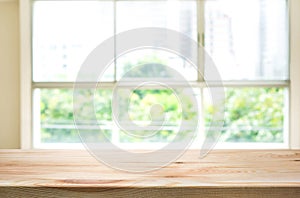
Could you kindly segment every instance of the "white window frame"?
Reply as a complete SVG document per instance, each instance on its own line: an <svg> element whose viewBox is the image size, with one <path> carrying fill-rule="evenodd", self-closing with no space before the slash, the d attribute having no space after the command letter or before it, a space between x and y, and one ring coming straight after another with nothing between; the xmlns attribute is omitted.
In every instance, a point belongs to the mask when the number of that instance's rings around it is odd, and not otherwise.
<svg viewBox="0 0 300 198"><path fill-rule="evenodd" d="M298 20L300 17L300 0L289 0L290 44L290 80L285 82L281 81L231 81L223 82L224 87L288 87L290 95L289 98L289 129L288 136L285 137L285 144L265 143L223 143L219 148L236 148L241 149L245 148L262 149L275 149L279 148L284 149L300 149L300 121L298 120L300 117L300 93L299 89L300 85L300 56L298 55L300 51L300 25ZM32 0L19 0L20 32L20 86L21 90L20 111L20 119L21 147L23 149L33 149L33 92L34 88L73 88L73 83L32 83L32 39L31 35L32 19L31 17L32 13ZM57 148L80 148L79 144L50 144ZM198 41L203 43L203 25L198 25ZM203 0L198 0L198 10L202 8ZM206 83L199 82L194 86L204 87ZM200 14L198 14L198 20L205 17ZM45 148L51 148L51 145L45 145ZM112 86L108 82L107 86Z"/></svg>

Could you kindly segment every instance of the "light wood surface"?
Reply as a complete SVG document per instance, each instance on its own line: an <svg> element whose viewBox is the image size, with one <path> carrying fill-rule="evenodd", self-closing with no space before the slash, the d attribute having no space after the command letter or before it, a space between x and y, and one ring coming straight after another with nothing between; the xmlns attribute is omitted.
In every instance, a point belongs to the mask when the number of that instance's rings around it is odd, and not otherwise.
<svg viewBox="0 0 300 198"><path fill-rule="evenodd" d="M199 159L199 151L189 151L176 161L161 169L153 172L134 174L115 170L100 163L86 151L42 150L0 150L0 197L88 197L127 197L183 197L274 197L300 197L300 151L249 151L245 150L233 151L226 150L220 151L213 151L203 159Z"/></svg>

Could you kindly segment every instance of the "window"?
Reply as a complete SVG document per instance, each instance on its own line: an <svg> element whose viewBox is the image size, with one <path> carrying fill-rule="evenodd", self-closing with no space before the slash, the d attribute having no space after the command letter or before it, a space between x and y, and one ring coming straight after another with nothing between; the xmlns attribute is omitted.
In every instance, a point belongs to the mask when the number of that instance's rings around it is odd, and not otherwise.
<svg viewBox="0 0 300 198"><path fill-rule="evenodd" d="M34 1L32 8L32 63L33 113L33 146L39 148L78 147L80 140L73 122L72 87L82 62L95 47L107 38L124 31L142 27L160 27L176 30L203 44L215 63L221 75L225 89L225 122L222 131L222 142L232 148L238 143L245 145L253 143L259 147L259 142L268 147L287 148L289 133L289 36L288 5L286 0L222 0L206 1L186 0L176 1L165 0L153 1L142 0L134 1L124 0L108 1ZM108 86L95 92L96 101L95 106L96 116L104 132L96 137L97 142L107 138L121 147L130 147L137 144L144 148L153 145L164 145L176 135L176 124L181 120L200 119L199 136L195 144L199 143L203 134L208 131L212 116L218 107L211 105L211 97L202 77L194 72L190 63L171 53L166 51L144 49L130 52L113 62L101 80ZM113 123L111 109L112 89L125 73L138 64L145 64L149 62L157 64L155 70L145 71L143 75L147 74L152 75L161 70L160 63L171 65L185 77L187 81L191 82L202 113L199 118L195 118L194 107L190 106L189 115L180 115L181 104L171 91L163 87L146 87L133 91L129 103L119 104L120 117L125 108L131 119L138 124L145 125L149 119L149 113L153 104L159 102L168 116L168 121L156 135L147 139L149 131L139 131L143 138L128 134ZM99 126L81 125L91 133L96 132ZM122 92L126 92L125 88L118 94L122 102ZM182 45L181 47L189 51L189 46ZM216 82L215 87L221 86L220 82ZM204 76L208 69L204 65ZM184 105L190 105L189 101L184 101ZM186 136L192 131L186 129Z"/></svg>

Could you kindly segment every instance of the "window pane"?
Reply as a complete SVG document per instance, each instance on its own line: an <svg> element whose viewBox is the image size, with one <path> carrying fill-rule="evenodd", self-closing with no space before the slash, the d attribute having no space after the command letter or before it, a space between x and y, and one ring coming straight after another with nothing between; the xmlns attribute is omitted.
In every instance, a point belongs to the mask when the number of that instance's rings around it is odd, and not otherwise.
<svg viewBox="0 0 300 198"><path fill-rule="evenodd" d="M171 81L181 81L178 79L174 79L174 77L179 75L183 77L182 80L189 81L197 81L197 66L190 63L180 56L170 52L162 50L140 49L141 50L132 51L118 58L117 63L117 81L123 81L127 80L131 81L135 78L148 78L154 82L156 78L159 79L165 78Z"/></svg>
<svg viewBox="0 0 300 198"><path fill-rule="evenodd" d="M118 121L124 128L120 127L120 143L151 142L158 142L167 143L173 141L176 135L180 135L182 141L190 135L194 135L196 124L198 120L198 109L194 104L191 97L186 93L190 93L184 89L186 88L172 90L163 88L159 89L136 89L131 92L129 99L126 99L130 90L124 88L117 90L118 100ZM193 92L195 99L200 100L200 90L195 89ZM184 123L189 123L188 126L182 127ZM125 128L129 130L122 130Z"/></svg>
<svg viewBox="0 0 300 198"><path fill-rule="evenodd" d="M33 81L37 82L70 81L74 81L81 65L91 51L104 40L112 36L114 31L113 14L113 1L35 1L33 5ZM110 70L102 80L113 80L113 69Z"/></svg>
<svg viewBox="0 0 300 198"><path fill-rule="evenodd" d="M225 93L225 121L222 133L222 139L227 142L271 142L282 143L284 140L284 134L287 130L288 122L288 108L287 97L288 99L287 89L283 88L226 88ZM205 118L205 122L207 133L209 128L212 132L214 127L210 128L212 116L216 111L217 107L211 104L211 97L208 89L206 89L204 96Z"/></svg>
<svg viewBox="0 0 300 198"><path fill-rule="evenodd" d="M166 0L149 1L130 1L118 1L116 9L117 21L117 33L137 28L148 27L154 27L167 28L172 29L187 35L196 40L197 36L197 5L196 0L192 0L188 1L184 0L174 0L170 1Z"/></svg>
<svg viewBox="0 0 300 198"><path fill-rule="evenodd" d="M179 32L188 36L196 41L197 41L197 5L196 0L187 1L183 0L166 1L162 0L158 1L117 1L116 8L116 32L118 33L136 28L153 27L157 27L171 29ZM197 73L195 68L181 57L172 53L163 52L158 50L138 50L138 51L124 55L121 60L118 60L117 65L117 72L119 77L122 76L125 67L124 62L135 64L147 60L151 62L152 60L148 57L157 58L164 57L162 61L169 66L182 73L187 80L193 81L197 80ZM193 53L185 43L179 40L177 41L173 41L178 43L178 49L182 49L187 53ZM118 47L118 43L116 43L116 47Z"/></svg>
<svg viewBox="0 0 300 198"><path fill-rule="evenodd" d="M74 125L73 112L73 89L34 89L34 129L35 139L41 143L81 143L76 126ZM96 115L99 125L76 125L87 133L91 133L91 137L96 138L95 140L100 142L106 138L110 139L112 135L111 118L111 105L110 101L111 97L111 90L98 90L94 93L95 97L94 103ZM82 117L86 117L87 121L90 117L90 112L85 112L85 108L84 104L81 108L81 113ZM94 94L89 90L81 92L83 97L88 94ZM99 133L99 126L103 129L105 134Z"/></svg>
<svg viewBox="0 0 300 198"><path fill-rule="evenodd" d="M281 0L215 0L213 1L206 1L205 6L205 47L212 57L215 62L223 80L285 80L289 78L288 71L288 17L287 0Z"/></svg>

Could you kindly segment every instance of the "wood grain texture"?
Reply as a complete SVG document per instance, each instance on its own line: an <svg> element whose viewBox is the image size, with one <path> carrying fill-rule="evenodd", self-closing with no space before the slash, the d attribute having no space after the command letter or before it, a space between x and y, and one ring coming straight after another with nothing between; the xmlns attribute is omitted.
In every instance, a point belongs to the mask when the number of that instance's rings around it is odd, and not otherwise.
<svg viewBox="0 0 300 198"><path fill-rule="evenodd" d="M139 174L134 174L115 170L100 163L86 151L42 150L0 150L0 197L100 197L183 197L296 197L300 197L300 151L273 151L249 151L245 150L235 151L213 151L203 159L199 159L199 151L189 151L176 161L165 167L156 171Z"/></svg>

